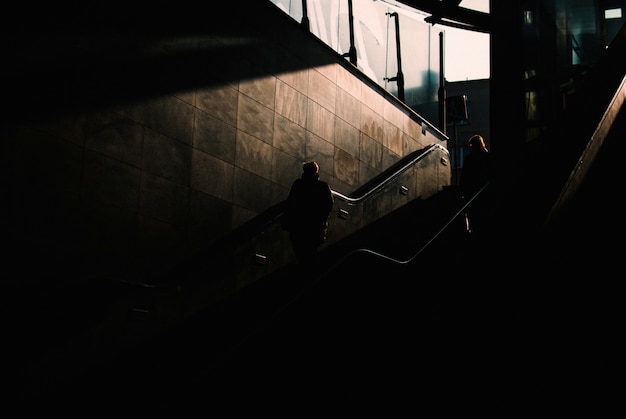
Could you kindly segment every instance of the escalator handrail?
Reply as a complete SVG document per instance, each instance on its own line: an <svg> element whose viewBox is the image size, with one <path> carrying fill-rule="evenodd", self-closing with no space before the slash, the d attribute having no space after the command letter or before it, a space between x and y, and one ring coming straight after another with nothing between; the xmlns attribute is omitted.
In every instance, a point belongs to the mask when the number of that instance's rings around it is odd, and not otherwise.
<svg viewBox="0 0 626 419"><path fill-rule="evenodd" d="M467 200L447 222L410 258L403 260L396 259L389 256L367 248L360 248L351 251L335 263L323 274L320 277L327 275L333 271L342 263L347 259L357 253L365 253L381 259L386 260L392 263L400 265L407 265L414 261L424 251L459 217L465 214L466 210L471 203L489 186L490 182L487 182L484 186L479 189L471 198Z"/></svg>
<svg viewBox="0 0 626 419"><path fill-rule="evenodd" d="M385 172L381 173L382 179L374 184L356 197L351 195L345 195L333 189L331 191L333 197L344 201L349 205L357 205L376 192L380 190L394 179L424 158L430 153L436 150L440 150L449 155L449 151L440 144L432 144L423 149L418 150L418 154L410 158L399 167L391 171L391 174L386 175ZM265 218L262 213L257 216L265 220L258 224L256 231L262 231L269 226L279 222L284 212L286 205L286 200L280 202L272 207L265 211Z"/></svg>
<svg viewBox="0 0 626 419"><path fill-rule="evenodd" d="M361 195L354 197L345 195L332 189L333 196L341 199L351 205L355 205L363 201L368 197L381 189L398 176L424 158L430 153L438 149L448 153L448 150L440 144L432 144L426 148L418 155L412 158L400 167L393 171L390 175L386 176L379 182L375 184Z"/></svg>

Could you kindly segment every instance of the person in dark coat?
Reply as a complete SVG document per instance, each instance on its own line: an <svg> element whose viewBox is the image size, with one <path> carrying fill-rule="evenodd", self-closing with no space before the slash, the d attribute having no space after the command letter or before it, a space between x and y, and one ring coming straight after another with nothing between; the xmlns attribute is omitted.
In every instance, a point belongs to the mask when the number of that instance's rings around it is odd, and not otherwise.
<svg viewBox="0 0 626 419"><path fill-rule="evenodd" d="M486 146L482 135L475 134L469 140L470 153L464 159L460 182L460 188L461 198L463 202L474 199L466 209L466 213L468 224L468 231L474 235L481 235L485 233L490 219L493 203L490 191L487 187L477 196L475 196L483 187L493 180L494 172L494 164L492 156Z"/></svg>
<svg viewBox="0 0 626 419"><path fill-rule="evenodd" d="M315 262L317 251L320 245L326 241L329 215L333 205L333 197L329 183L319 180L319 165L312 160L302 165L303 172L301 176L293 182L287 200L285 213L282 218L282 226L289 232L293 250L299 265L306 267L312 266Z"/></svg>

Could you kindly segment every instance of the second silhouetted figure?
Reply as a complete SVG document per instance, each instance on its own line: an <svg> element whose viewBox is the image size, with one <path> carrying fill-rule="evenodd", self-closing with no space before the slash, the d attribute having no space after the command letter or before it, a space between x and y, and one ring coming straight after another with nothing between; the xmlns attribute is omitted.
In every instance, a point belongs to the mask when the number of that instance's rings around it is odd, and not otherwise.
<svg viewBox="0 0 626 419"><path fill-rule="evenodd" d="M478 235L481 236L485 233L489 224L493 205L491 191L482 190L494 178L494 164L493 159L486 146L482 135L475 134L469 140L470 152L465 158L461 175L460 188L462 201L466 201L473 200L466 209L466 213L469 221L469 230L474 236ZM479 196L475 195L480 192Z"/></svg>

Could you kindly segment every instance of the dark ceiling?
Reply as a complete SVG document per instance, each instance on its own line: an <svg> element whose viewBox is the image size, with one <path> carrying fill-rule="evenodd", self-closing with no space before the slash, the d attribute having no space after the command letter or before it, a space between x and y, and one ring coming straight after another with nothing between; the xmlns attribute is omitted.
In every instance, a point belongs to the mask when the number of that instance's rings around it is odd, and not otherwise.
<svg viewBox="0 0 626 419"><path fill-rule="evenodd" d="M432 15L425 19L428 23L445 25L473 31L490 33L492 29L491 18L490 14L466 8L460 7L461 0L397 0L397 1L410 7L430 14Z"/></svg>

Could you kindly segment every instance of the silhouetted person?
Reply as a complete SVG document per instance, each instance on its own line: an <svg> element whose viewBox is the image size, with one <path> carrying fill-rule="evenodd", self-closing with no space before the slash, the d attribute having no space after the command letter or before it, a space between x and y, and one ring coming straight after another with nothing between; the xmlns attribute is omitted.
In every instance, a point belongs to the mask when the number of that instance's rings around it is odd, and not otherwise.
<svg viewBox="0 0 626 419"><path fill-rule="evenodd" d="M300 178L295 180L291 187L282 221L283 227L290 232L290 238L295 255L299 265L303 267L312 267L315 263L317 251L320 245L325 242L328 228L328 220L333 204L333 198L329 184L319 179L319 165L312 160L303 164L303 172Z"/></svg>
<svg viewBox="0 0 626 419"><path fill-rule="evenodd" d="M474 198L466 209L466 214L469 221L469 232L474 236L481 236L485 233L490 221L491 213L493 202L491 198L491 193L488 187L483 190L477 197L473 198L483 187L493 179L494 173L494 165L492 156L489 152L481 135L475 134L469 140L470 153L464 159L460 182L460 188L461 198L464 203Z"/></svg>

